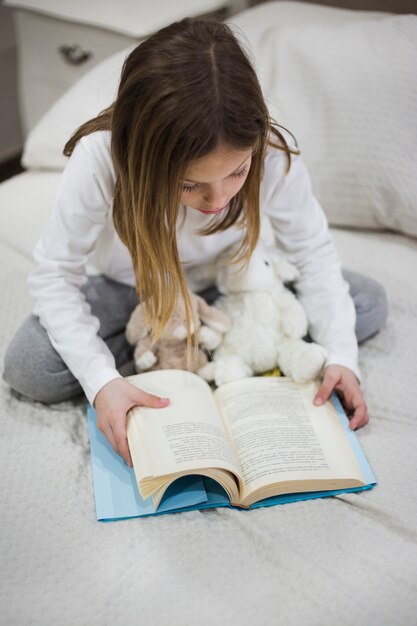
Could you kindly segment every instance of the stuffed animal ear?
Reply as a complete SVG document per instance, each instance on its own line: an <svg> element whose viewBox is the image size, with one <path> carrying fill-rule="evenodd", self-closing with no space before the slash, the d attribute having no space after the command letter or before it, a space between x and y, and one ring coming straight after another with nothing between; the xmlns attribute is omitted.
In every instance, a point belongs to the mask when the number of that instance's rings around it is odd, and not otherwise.
<svg viewBox="0 0 417 626"><path fill-rule="evenodd" d="M275 253L271 255L271 259L275 274L283 283L291 282L299 278L299 272L297 268L283 258Z"/></svg>
<svg viewBox="0 0 417 626"><path fill-rule="evenodd" d="M215 281L217 289L221 294L226 295L230 293L230 284L235 282L235 277L236 273L239 274L239 268L243 269L241 264L237 265L231 263L232 260L239 248L238 244L233 244L219 254L216 260L216 270Z"/></svg>
<svg viewBox="0 0 417 626"><path fill-rule="evenodd" d="M135 345L142 339L148 335L149 331L146 321L145 313L143 303L137 305L132 314L126 327L126 337L128 341L131 345Z"/></svg>
<svg viewBox="0 0 417 626"><path fill-rule="evenodd" d="M212 306L208 305L202 297L195 295L197 306L198 315L204 324L215 330L223 333L230 329L231 325L231 321L228 315Z"/></svg>

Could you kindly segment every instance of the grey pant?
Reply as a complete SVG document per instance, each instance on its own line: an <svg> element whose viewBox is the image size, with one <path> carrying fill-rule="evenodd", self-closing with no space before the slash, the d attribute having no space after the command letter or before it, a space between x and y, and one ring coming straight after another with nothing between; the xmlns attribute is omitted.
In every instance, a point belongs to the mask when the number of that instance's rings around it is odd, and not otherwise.
<svg viewBox="0 0 417 626"><path fill-rule="evenodd" d="M38 317L30 315L19 329L5 354L3 377L13 390L33 400L48 403L60 402L81 394L82 390L79 383L50 343L47 333L40 323ZM130 316L138 301L135 289L100 276L90 278L82 289L91 308L91 312L100 320L99 336L105 341L115 358L117 369L132 363L133 347L129 345L125 337L125 328ZM375 280L344 269L343 274L350 287L350 292L356 307L356 333L359 344L377 333L386 320L388 308L386 295L383 287ZM212 304L219 294L216 288L212 287L199 294Z"/></svg>

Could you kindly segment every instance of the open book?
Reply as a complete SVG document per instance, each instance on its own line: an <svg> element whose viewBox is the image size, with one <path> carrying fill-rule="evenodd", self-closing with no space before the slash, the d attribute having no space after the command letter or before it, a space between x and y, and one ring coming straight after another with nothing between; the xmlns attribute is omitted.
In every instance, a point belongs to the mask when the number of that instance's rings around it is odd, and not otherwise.
<svg viewBox="0 0 417 626"><path fill-rule="evenodd" d="M151 496L156 510L168 487L181 476L196 474L216 480L224 488L233 506L248 508L257 501L273 496L301 492L331 491L365 486L367 482L333 402L329 401L320 407L313 406L313 399L320 383L297 384L284 377L254 377L226 384L213 391L203 379L192 373L180 370L158 370L127 377L129 381L147 392L170 398L170 404L161 410L135 406L128 414L127 435L136 479L141 496L145 499Z"/></svg>

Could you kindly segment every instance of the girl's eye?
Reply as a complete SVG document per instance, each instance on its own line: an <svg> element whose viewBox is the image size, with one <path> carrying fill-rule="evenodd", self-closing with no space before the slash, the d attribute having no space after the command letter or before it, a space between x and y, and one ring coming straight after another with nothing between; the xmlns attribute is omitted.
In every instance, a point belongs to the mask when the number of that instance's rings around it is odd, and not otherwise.
<svg viewBox="0 0 417 626"><path fill-rule="evenodd" d="M188 193L194 191L201 186L201 183L196 183L192 185L183 184L183 191ZM248 167L244 168L238 172L232 174L229 176L235 178L244 177L247 173L247 168Z"/></svg>
<svg viewBox="0 0 417 626"><path fill-rule="evenodd" d="M197 184L189 185L184 184L183 187L183 191L186 192L191 192L198 188L200 185L199 183L195 183Z"/></svg>
<svg viewBox="0 0 417 626"><path fill-rule="evenodd" d="M233 177L237 178L245 176L247 173L247 168L245 168L240 171L231 175Z"/></svg>

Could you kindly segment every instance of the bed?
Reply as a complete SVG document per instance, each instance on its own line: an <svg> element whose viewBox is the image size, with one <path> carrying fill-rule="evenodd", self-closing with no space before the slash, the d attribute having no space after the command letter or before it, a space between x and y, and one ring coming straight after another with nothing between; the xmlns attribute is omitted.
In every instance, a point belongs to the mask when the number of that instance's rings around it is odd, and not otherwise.
<svg viewBox="0 0 417 626"><path fill-rule="evenodd" d="M296 2L273 2L244 11L232 20L254 58L269 105L275 116L295 133L310 171L314 188L328 216L343 266L367 274L383 283L389 300L389 318L379 333L359 348L362 382L371 421L356 434L379 483L373 490L249 511L213 509L102 524L95 519L85 400L79 399L49 406L23 399L0 382L1 556L0 614L3 625L18 626L141 624L173 625L248 624L298 626L381 626L386 625L411 626L417 624L417 414L415 396L417 373L417 191L416 187L417 105L417 16L352 11ZM120 52L90 72L52 107L27 137L23 158L24 172L0 184L0 282L1 304L0 351L1 363L9 341L32 307L25 282L32 265L32 249L51 210L65 160L60 154L64 139L79 123L104 106L114 93L116 76L126 51Z"/></svg>

